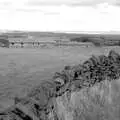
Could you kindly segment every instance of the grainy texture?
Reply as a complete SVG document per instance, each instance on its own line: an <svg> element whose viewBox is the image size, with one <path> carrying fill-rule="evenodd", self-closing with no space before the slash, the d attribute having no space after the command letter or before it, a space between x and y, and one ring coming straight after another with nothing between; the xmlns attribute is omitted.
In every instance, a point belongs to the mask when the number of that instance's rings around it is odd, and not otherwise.
<svg viewBox="0 0 120 120"><path fill-rule="evenodd" d="M15 119L20 120L18 119L26 120L24 119L33 120L75 120L79 119L86 120L90 119L92 120L97 118L97 117L101 120L112 120L113 118L110 114L112 111L117 114L111 114L115 116L114 119L116 120L120 119L117 113L117 109L112 109L117 105L117 101L116 97L115 96L113 98L113 94L115 90L113 90L115 85L114 84L112 89L113 80L118 80L120 77L120 55L114 51L112 49L107 56L103 55L97 56L93 56L81 64L73 66L66 66L60 73L56 73L52 80L48 80L44 81L38 86L33 88L26 96L27 97L19 98L15 98L15 105L14 105L7 109L2 112L1 113L1 120L2 120L6 119L6 115L11 119ZM61 78L61 80L56 82L56 78ZM113 104L113 99L116 100L116 103ZM108 108L110 108L110 111L108 111ZM117 98L119 98L118 94ZM91 113L95 113L94 115ZM117 85L116 88L118 87Z"/></svg>

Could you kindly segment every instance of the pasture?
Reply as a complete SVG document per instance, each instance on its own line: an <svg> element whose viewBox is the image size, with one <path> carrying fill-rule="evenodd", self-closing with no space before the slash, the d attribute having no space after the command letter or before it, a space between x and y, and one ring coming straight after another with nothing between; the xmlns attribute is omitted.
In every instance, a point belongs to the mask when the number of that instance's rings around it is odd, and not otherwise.
<svg viewBox="0 0 120 120"><path fill-rule="evenodd" d="M0 107L3 108L7 107L11 104L13 104L13 99L15 95L23 96L34 86L39 84L41 80L48 79L52 79L53 74L57 71L58 71L62 70L64 66L68 65L72 65L81 63L85 60L89 58L92 54L97 55L103 54L107 54L109 50L113 49L119 53L120 53L119 47L90 47L80 46L74 47L66 46L68 47L64 47L44 48L31 49L23 48L0 48Z"/></svg>

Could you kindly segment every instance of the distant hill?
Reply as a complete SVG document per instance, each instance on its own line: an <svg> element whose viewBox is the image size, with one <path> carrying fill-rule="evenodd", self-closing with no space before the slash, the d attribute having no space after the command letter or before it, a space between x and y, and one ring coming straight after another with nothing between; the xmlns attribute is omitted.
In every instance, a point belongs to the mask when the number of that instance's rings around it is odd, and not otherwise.
<svg viewBox="0 0 120 120"><path fill-rule="evenodd" d="M30 31L8 31L7 33L7 31L0 34L3 36L7 36L9 41L24 41L22 42L27 41L48 41L61 40L65 41L63 40L70 40L70 42L91 42L95 45L120 45L120 34L107 34L109 33L103 34L89 34L83 33L85 34L81 33L82 34L78 33L62 33L58 32L60 33L54 32L46 32Z"/></svg>

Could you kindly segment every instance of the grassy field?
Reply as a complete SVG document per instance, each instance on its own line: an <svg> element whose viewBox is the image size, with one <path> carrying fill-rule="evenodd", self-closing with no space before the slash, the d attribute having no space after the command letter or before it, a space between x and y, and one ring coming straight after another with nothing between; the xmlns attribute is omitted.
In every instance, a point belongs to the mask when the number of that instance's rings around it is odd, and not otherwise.
<svg viewBox="0 0 120 120"><path fill-rule="evenodd" d="M23 96L34 86L40 83L41 80L47 79L51 79L53 75L56 71L58 71L62 70L65 65L69 65L81 63L92 55L92 54L97 55L103 54L107 54L109 50L113 49L119 53L120 53L119 47L87 47L89 48L83 46L79 47L63 47L45 48L31 49L7 48L0 48L0 103L1 103L0 107L7 107L14 102L12 100L15 95Z"/></svg>

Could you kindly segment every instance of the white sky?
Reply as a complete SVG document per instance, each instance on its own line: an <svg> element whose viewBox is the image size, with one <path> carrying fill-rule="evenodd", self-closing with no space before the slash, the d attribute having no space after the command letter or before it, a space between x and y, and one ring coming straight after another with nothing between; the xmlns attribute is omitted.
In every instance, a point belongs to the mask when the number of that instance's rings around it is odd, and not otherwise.
<svg viewBox="0 0 120 120"><path fill-rule="evenodd" d="M116 31L120 31L120 4L119 0L0 0L0 29L17 30L29 30L50 31L108 31L112 30Z"/></svg>

